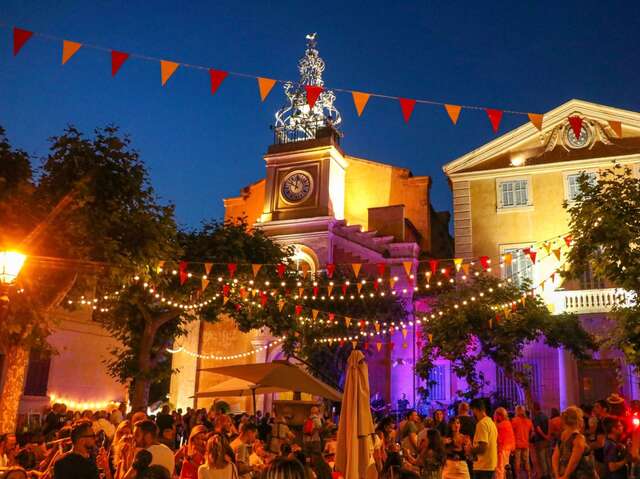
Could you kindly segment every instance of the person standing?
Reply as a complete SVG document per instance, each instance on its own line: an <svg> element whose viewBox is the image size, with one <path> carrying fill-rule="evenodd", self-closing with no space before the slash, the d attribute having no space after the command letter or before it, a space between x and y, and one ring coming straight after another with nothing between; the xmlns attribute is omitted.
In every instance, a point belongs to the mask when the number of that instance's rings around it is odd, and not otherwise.
<svg viewBox="0 0 640 479"><path fill-rule="evenodd" d="M152 461L150 465L159 465L165 468L172 475L174 474L175 466L174 452L165 445L158 442L158 429L156 425L153 421L147 419L134 424L134 438L137 447L145 449L152 454Z"/></svg>
<svg viewBox="0 0 640 479"><path fill-rule="evenodd" d="M198 468L198 479L236 479L238 476L238 472L230 454L232 453L228 447L228 443L225 445L226 437L216 434L208 440L206 447L206 454L205 463Z"/></svg>
<svg viewBox="0 0 640 479"><path fill-rule="evenodd" d="M96 447L96 437L90 421L81 420L74 424L71 433L72 449L55 462L53 469L53 479L99 479L99 467L104 473L108 479L111 475L106 453L102 448L98 453L95 462L90 458Z"/></svg>
<svg viewBox="0 0 640 479"><path fill-rule="evenodd" d="M531 435L533 430L533 422L526 416L526 412L524 406L516 406L516 416L511 420L515 439L515 469L514 471L516 479L524 468L527 479L531 479L529 451Z"/></svg>
<svg viewBox="0 0 640 479"><path fill-rule="evenodd" d="M465 402L461 402L458 407L458 417L460 418L461 428L461 433L469 437L474 437L475 431L475 427L476 423L473 417L469 415L469 404Z"/></svg>
<svg viewBox="0 0 640 479"><path fill-rule="evenodd" d="M449 424L449 429L450 433L449 437L445 438L445 449L447 458L443 472L443 479L470 479L469 469L467 462L467 456L465 451L470 444L470 438L461 433L461 425L459 417L454 417Z"/></svg>
<svg viewBox="0 0 640 479"><path fill-rule="evenodd" d="M252 451L252 447L257 435L257 428L255 424L246 422L241 427L240 434L236 439L231 442L230 446L235 456L235 463L238 469L239 477L243 479L249 479L251 476L252 469L250 465L250 456Z"/></svg>
<svg viewBox="0 0 640 479"><path fill-rule="evenodd" d="M542 412L539 402L533 402L533 433L532 442L535 453L536 479L548 479L551 472L549 450L550 445L549 424L549 420L546 415Z"/></svg>
<svg viewBox="0 0 640 479"><path fill-rule="evenodd" d="M494 413L494 419L498 432L497 447L498 459L496 469L496 479L504 479L505 475L505 466L509 464L510 455L515 448L515 440L513 428L507 412L505 408L499 406Z"/></svg>
<svg viewBox="0 0 640 479"><path fill-rule="evenodd" d="M605 467L605 474L603 479L627 479L629 474L629 466L631 461L629 452L624 444L621 440L624 432L624 426L618 419L612 418L608 418L604 420L604 427L607 435L603 449L603 456Z"/></svg>
<svg viewBox="0 0 640 479"><path fill-rule="evenodd" d="M320 434L323 426L322 418L318 406L313 406L310 411L310 415L305 422L303 426L303 444L305 453L309 456L316 454L320 454L322 450Z"/></svg>
<svg viewBox="0 0 640 479"><path fill-rule="evenodd" d="M557 479L594 479L598 477L590 457L591 452L585 437L581 432L583 425L583 415L582 410L572 405L564 411L561 416L564 428L561 434L559 444L554 448L554 452L552 458L552 468L554 475Z"/></svg>
<svg viewBox="0 0 640 479"><path fill-rule="evenodd" d="M473 463L473 475L474 479L492 479L497 465L497 438L498 434L496 426L492 419L488 416L485 403L482 399L477 398L472 401L470 406L476 421L475 432L472 446L469 447L468 454L475 456Z"/></svg>

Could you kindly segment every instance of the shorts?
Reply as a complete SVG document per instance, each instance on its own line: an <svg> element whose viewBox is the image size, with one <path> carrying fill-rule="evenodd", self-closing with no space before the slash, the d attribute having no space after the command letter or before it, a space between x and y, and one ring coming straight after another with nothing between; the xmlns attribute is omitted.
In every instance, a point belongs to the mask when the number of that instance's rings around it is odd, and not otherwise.
<svg viewBox="0 0 640 479"><path fill-rule="evenodd" d="M529 463L529 448L516 448L514 452L516 462L521 461L519 462L525 466L523 467L528 467Z"/></svg>

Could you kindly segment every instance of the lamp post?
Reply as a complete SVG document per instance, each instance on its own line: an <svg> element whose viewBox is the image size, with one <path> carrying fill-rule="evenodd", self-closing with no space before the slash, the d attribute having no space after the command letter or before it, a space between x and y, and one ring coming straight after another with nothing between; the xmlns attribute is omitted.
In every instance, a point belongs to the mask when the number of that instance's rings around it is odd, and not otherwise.
<svg viewBox="0 0 640 479"><path fill-rule="evenodd" d="M9 301L8 291L10 286L14 284L22 268L26 259L26 255L16 251L4 251L0 251L0 304L5 309Z"/></svg>

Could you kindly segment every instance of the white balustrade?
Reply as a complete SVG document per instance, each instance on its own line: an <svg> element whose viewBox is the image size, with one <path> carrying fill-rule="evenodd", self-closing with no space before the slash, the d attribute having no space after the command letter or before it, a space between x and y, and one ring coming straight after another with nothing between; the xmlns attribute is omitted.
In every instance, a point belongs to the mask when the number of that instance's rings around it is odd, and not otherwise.
<svg viewBox="0 0 640 479"><path fill-rule="evenodd" d="M565 312L579 314L610 312L616 306L626 306L634 304L635 299L633 293L622 289L614 288L608 288L606 289L576 290L566 290L556 291L550 294L549 302L553 304L555 313L557 314Z"/></svg>

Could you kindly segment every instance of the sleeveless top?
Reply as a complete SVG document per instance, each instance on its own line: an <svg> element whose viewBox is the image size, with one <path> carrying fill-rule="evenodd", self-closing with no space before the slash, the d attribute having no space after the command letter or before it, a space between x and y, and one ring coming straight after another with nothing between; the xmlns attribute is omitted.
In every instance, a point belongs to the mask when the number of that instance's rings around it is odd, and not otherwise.
<svg viewBox="0 0 640 479"><path fill-rule="evenodd" d="M589 446L587 445L574 471L570 476L571 479L592 479L596 478L595 470ZM582 434L575 432L570 435L568 439L559 443L559 451L560 455L559 460L559 473L563 476L569 462L571 455L575 438Z"/></svg>

